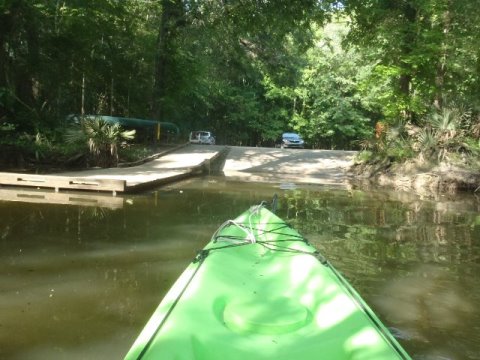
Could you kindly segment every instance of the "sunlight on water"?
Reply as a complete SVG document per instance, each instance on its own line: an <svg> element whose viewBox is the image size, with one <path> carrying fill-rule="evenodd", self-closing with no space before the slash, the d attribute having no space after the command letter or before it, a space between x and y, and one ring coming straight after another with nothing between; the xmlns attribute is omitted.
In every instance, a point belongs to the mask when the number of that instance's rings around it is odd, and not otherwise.
<svg viewBox="0 0 480 360"><path fill-rule="evenodd" d="M226 182L221 177L191 180L143 194L115 198L115 207L102 198L96 203L105 203L107 207L61 204L0 201L0 358L13 359L67 358L72 359L117 359L123 357L169 288L222 222L238 215L250 206L272 198L274 192L279 195L279 215L305 236L352 284L415 359L480 359L480 224L480 206L475 197L439 198L434 201L407 194L378 191L341 190L324 187ZM299 264L291 281L300 281L304 264ZM319 319L323 324L333 312L326 311ZM310 283L309 291L322 288L321 284ZM344 315L335 310L335 318L348 315L347 308ZM369 341L368 337L360 337L351 341Z"/></svg>

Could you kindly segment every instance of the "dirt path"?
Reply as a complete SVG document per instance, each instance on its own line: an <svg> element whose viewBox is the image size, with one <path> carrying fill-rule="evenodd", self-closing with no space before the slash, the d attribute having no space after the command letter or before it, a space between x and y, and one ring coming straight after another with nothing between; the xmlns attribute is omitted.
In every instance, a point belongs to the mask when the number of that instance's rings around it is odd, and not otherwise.
<svg viewBox="0 0 480 360"><path fill-rule="evenodd" d="M346 184L348 178L346 171L353 163L353 159L357 152L353 151L325 150L287 149L252 147L231 147L223 167L223 172L227 177L242 180L254 181L287 182L342 185Z"/></svg>

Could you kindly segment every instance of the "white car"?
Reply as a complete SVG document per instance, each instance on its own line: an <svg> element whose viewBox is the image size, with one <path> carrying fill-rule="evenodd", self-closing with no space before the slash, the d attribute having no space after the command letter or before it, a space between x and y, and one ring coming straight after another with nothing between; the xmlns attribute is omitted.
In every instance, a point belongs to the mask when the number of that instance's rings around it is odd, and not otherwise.
<svg viewBox="0 0 480 360"><path fill-rule="evenodd" d="M202 144L215 145L215 139L212 133L208 131L192 131L189 136L189 142L193 144Z"/></svg>

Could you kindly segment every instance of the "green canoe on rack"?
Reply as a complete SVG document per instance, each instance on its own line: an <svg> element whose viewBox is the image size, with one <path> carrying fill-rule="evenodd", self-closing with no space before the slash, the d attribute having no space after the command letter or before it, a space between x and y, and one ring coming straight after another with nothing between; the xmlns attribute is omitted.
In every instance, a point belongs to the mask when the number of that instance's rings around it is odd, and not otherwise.
<svg viewBox="0 0 480 360"><path fill-rule="evenodd" d="M348 283L300 234L260 204L251 208L234 220L224 223L217 231L207 245L187 268L166 295L128 353L125 359L156 359L185 360L189 359L238 360L273 359L277 360L342 359L386 359L411 359L377 317Z"/></svg>

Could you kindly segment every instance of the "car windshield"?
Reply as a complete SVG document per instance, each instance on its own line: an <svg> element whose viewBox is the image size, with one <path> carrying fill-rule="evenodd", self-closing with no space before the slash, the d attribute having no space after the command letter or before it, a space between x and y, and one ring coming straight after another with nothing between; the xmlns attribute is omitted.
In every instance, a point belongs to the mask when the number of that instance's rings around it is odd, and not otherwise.
<svg viewBox="0 0 480 360"><path fill-rule="evenodd" d="M297 140L301 139L299 135L294 133L285 133L282 135L283 139L293 140Z"/></svg>

